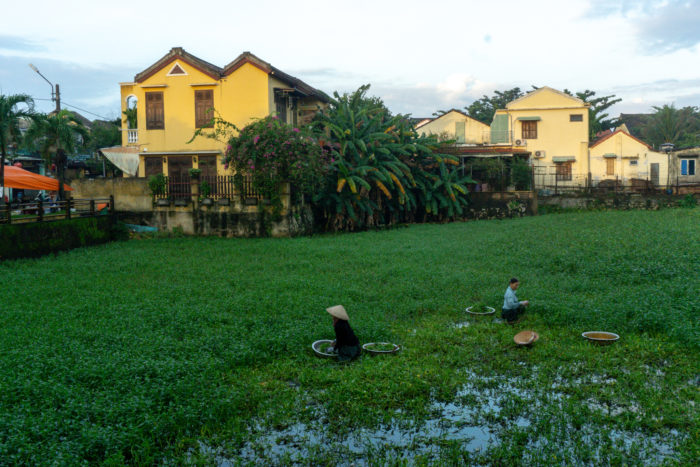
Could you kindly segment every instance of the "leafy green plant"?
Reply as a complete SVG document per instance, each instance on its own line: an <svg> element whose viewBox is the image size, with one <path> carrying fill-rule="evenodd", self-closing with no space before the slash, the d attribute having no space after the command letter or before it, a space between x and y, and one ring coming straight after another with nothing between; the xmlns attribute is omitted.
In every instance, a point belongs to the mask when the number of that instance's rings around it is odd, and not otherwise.
<svg viewBox="0 0 700 467"><path fill-rule="evenodd" d="M315 195L314 202L325 220L326 228L333 230L353 230L373 226L408 221L453 217L461 214L468 198L466 185L472 180L459 174L457 157L440 153L436 136L419 137L406 117L391 114L380 99L367 96L369 84L352 93L340 95L335 93L329 107L314 121L319 140L324 140L330 152L324 189Z"/></svg>
<svg viewBox="0 0 700 467"><path fill-rule="evenodd" d="M324 154L321 147L311 134L309 128L297 128L283 122L274 115L257 120L243 128L238 135L230 137L224 160L234 171L234 182L242 193L245 177L250 176L253 188L267 198L277 209L281 208L280 188L282 183L290 182L301 193L311 194L315 192L322 178L324 167Z"/></svg>
<svg viewBox="0 0 700 467"><path fill-rule="evenodd" d="M199 179L200 175L201 177L202 170L197 168L190 168L188 172L191 178L194 179Z"/></svg>
<svg viewBox="0 0 700 467"><path fill-rule="evenodd" d="M161 173L154 175L150 176L148 180L148 185L152 195L157 196L164 195L166 187L166 181L165 176Z"/></svg>
<svg viewBox="0 0 700 467"><path fill-rule="evenodd" d="M513 160L510 168L511 170L511 174L512 182L516 190L529 190L531 186L532 172L532 168L526 160L518 158Z"/></svg>
<svg viewBox="0 0 700 467"><path fill-rule="evenodd" d="M109 243L30 260L0 261L0 275L27 287L0 287L0 423L2 464L16 465L58 464L121 465L240 463L246 465L332 464L517 465L524 460L534 465L694 464L697 457L697 395L700 328L697 273L700 266L700 245L687 240L697 233L700 210L582 212L499 221L412 225L408 228L291 239L252 239L173 237ZM334 336L326 307L339 302L347 308L353 330L361 342L395 342L405 349L390 359L364 355L345 368L314 356L310 343ZM469 327L455 328L469 302L498 304L513 274L521 280L518 296L531 302L518 330L485 318L469 319ZM620 341L608 347L591 346L580 335L589 329L620 333ZM541 338L527 350L514 346L513 335L523 329L536 330ZM487 431L490 442L477 446L462 440ZM350 438L359 439L352 451L347 449Z"/></svg>
<svg viewBox="0 0 700 467"><path fill-rule="evenodd" d="M692 208L696 207L697 203L697 200L693 194L687 194L684 198L680 200L678 204L679 204L680 207L688 208Z"/></svg>
<svg viewBox="0 0 700 467"><path fill-rule="evenodd" d="M200 196L203 198L208 198L211 193L211 187L209 183L205 180L201 182L200 187Z"/></svg>

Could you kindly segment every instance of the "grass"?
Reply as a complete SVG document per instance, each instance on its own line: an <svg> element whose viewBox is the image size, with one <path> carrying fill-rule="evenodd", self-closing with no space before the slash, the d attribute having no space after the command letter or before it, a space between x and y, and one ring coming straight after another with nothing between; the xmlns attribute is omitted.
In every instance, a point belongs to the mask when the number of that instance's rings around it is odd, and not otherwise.
<svg viewBox="0 0 700 467"><path fill-rule="evenodd" d="M700 313L700 210L676 210L576 213L506 220L416 226L388 231L294 239L165 238L129 241L71 251L51 257L0 263L6 285L0 293L0 464L210 464L217 455L237 463L295 463L330 465L358 461L373 465L560 463L571 464L692 464L700 455L699 385ZM397 355L368 356L346 366L312 355L311 342L334 336L325 307L343 303L361 342L395 342L403 347ZM464 313L465 307L479 302L500 309L509 277L520 277L519 298L532 301L526 317L514 327ZM579 337L586 330L606 330L621 334L621 341L601 348ZM516 347L512 335L523 329L537 330L541 339L529 348Z"/></svg>

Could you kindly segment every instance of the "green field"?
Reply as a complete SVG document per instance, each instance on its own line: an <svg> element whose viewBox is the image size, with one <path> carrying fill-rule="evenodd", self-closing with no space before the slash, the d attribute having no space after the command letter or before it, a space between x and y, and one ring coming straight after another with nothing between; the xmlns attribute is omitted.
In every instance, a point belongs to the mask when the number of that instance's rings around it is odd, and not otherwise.
<svg viewBox="0 0 700 467"><path fill-rule="evenodd" d="M693 464L700 456L700 209L670 209L659 211L571 213L507 220L414 226L386 231L289 239L157 238L114 243L37 259L0 262L4 284L0 296L0 464L224 464L385 465L444 464ZM334 336L326 306L344 304L360 342L389 341L404 346L397 356L364 356L347 366L313 356L311 342ZM511 327L492 317L468 318L463 308L481 301L500 310L509 277L521 278L518 296L533 303L523 321ZM622 336L618 343L601 347L584 341L579 334L588 330L614 331ZM514 346L513 334L531 328L542 336L530 349Z"/></svg>

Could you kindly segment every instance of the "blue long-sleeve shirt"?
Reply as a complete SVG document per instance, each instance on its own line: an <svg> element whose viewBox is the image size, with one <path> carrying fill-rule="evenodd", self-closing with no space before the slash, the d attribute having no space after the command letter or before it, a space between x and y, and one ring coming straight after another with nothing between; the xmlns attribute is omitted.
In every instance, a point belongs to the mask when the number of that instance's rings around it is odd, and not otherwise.
<svg viewBox="0 0 700 467"><path fill-rule="evenodd" d="M514 290L509 286L506 290L504 296L504 300L503 309L517 309L520 305L519 301Z"/></svg>

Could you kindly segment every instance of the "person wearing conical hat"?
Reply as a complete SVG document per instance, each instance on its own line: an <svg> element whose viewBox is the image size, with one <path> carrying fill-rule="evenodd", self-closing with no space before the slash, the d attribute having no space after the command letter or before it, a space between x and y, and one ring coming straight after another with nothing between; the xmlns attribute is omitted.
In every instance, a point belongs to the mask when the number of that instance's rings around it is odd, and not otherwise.
<svg viewBox="0 0 700 467"><path fill-rule="evenodd" d="M349 324L349 318L345 308L341 305L336 305L325 310L333 317L333 325L336 337L334 343L334 348L337 352L339 361L349 361L357 357L361 352L359 341Z"/></svg>

